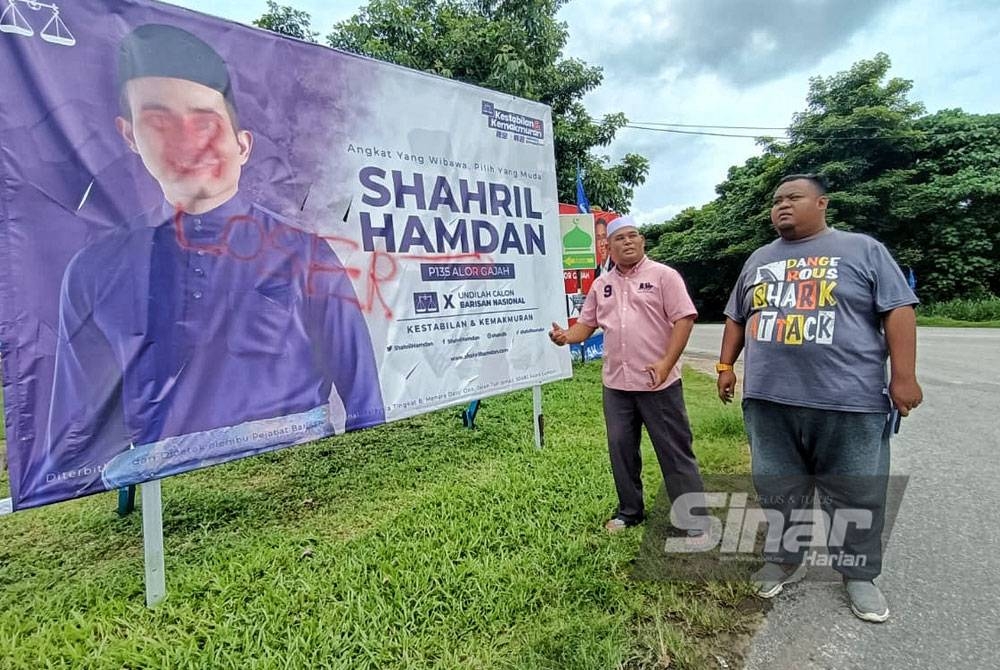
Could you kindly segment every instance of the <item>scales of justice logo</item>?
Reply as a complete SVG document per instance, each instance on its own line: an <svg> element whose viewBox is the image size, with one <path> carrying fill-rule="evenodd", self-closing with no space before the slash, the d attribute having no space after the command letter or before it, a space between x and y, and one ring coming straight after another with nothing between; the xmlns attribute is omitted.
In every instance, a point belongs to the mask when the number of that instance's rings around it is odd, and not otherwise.
<svg viewBox="0 0 1000 670"><path fill-rule="evenodd" d="M36 19L36 25L48 17L38 35L42 40L57 45L71 47L76 44L76 39L60 15L60 8L54 3L37 2L33 0L7 0L7 6L0 15L0 32L30 38L36 34L32 22L27 19L26 12L42 13L42 19Z"/></svg>

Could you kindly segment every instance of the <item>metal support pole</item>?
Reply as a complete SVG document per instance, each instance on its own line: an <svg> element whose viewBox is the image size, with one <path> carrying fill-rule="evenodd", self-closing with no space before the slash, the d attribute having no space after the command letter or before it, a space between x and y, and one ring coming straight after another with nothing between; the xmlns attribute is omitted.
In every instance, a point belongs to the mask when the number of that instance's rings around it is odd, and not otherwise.
<svg viewBox="0 0 1000 670"><path fill-rule="evenodd" d="M537 385L532 387L533 395L533 416L535 445L537 449L542 449L544 442L544 418L542 412L542 399L541 386Z"/></svg>
<svg viewBox="0 0 1000 670"><path fill-rule="evenodd" d="M462 415L463 423L464 427L471 429L475 428L475 419L479 409L481 401L477 399L470 402L466 409L463 410Z"/></svg>
<svg viewBox="0 0 1000 670"><path fill-rule="evenodd" d="M134 511L136 488L135 486L128 486L118 490L118 515L122 517L126 516Z"/></svg>
<svg viewBox="0 0 1000 670"><path fill-rule="evenodd" d="M166 595L163 542L162 519L161 481L155 480L141 485L141 493L145 563L146 599L147 607L153 608L165 599Z"/></svg>

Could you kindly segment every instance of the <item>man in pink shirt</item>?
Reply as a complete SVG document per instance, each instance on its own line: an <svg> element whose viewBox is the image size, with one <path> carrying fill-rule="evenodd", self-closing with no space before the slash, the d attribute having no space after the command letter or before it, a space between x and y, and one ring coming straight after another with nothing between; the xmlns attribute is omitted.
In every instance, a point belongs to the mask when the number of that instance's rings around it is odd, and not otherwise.
<svg viewBox="0 0 1000 670"><path fill-rule="evenodd" d="M692 436L683 398L679 358L688 341L697 313L678 271L645 257L644 239L632 217L622 216L607 224L609 251L616 267L594 280L576 324L566 330L553 322L549 337L557 345L584 342L599 326L604 332L603 402L612 470L619 500L618 510L605 526L611 533L639 523L644 519L640 450L641 428L645 425L660 466L671 502L684 494L703 492L703 485L692 447Z"/></svg>

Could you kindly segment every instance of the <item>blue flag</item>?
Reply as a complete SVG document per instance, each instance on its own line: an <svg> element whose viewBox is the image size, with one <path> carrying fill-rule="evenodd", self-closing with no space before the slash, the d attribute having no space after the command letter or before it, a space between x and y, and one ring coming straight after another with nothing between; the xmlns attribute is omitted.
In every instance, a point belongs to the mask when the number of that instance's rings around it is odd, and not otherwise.
<svg viewBox="0 0 1000 670"><path fill-rule="evenodd" d="M911 266L909 270L907 279L910 290L915 290L916 286L916 279L915 274Z"/></svg>
<svg viewBox="0 0 1000 670"><path fill-rule="evenodd" d="M580 213L590 214L591 210L590 204L584 191L583 180L583 174L578 165L576 175L576 189L577 205Z"/></svg>

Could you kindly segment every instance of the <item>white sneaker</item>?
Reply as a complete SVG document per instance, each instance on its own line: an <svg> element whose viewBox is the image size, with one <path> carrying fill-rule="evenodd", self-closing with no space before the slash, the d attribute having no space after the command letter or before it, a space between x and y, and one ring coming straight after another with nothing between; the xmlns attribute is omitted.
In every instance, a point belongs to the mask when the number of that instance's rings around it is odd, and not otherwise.
<svg viewBox="0 0 1000 670"><path fill-rule="evenodd" d="M805 576L808 568L804 563L794 566L770 562L766 562L763 567L753 574L751 580L757 587L756 596L765 599L770 599L781 593L785 585L795 583L802 580Z"/></svg>
<svg viewBox="0 0 1000 670"><path fill-rule="evenodd" d="M870 580L844 579L845 585L852 612L859 618L865 621L876 623L885 622L889 617L889 610L886 599L879 588Z"/></svg>

